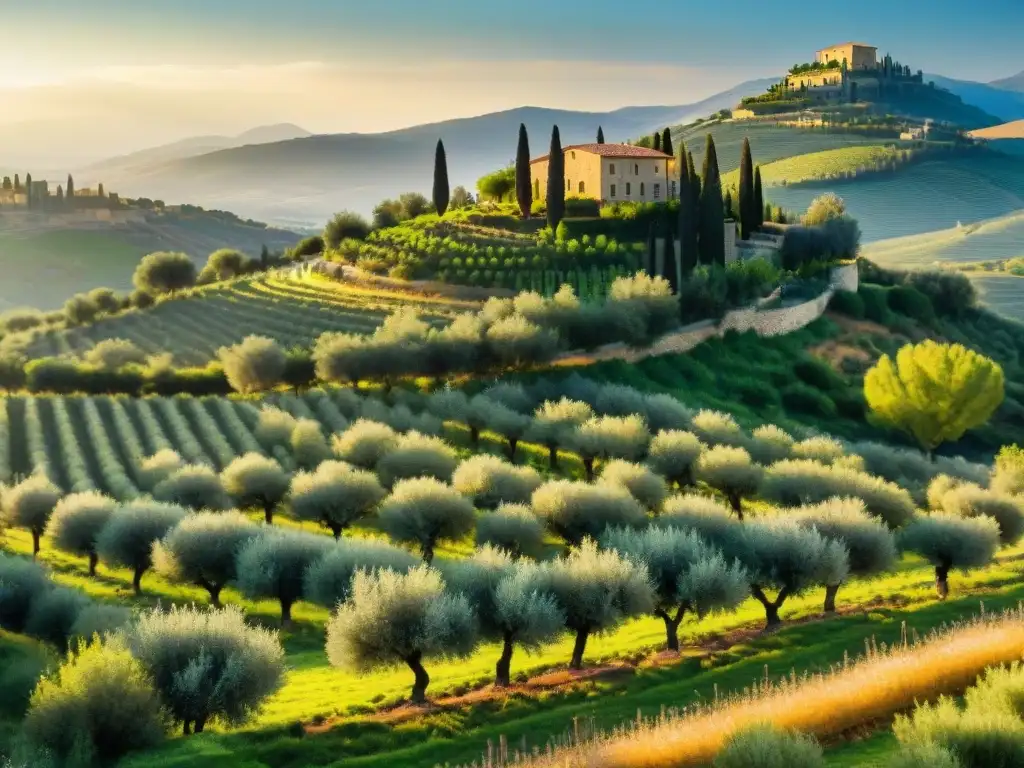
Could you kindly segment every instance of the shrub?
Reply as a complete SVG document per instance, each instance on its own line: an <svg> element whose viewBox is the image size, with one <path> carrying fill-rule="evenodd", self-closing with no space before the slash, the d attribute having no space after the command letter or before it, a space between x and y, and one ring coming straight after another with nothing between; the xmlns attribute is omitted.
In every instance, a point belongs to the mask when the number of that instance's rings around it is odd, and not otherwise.
<svg viewBox="0 0 1024 768"><path fill-rule="evenodd" d="M1004 373L996 362L960 345L946 345L927 340L917 345L905 345L894 360L885 354L866 375L864 382L865 397L876 419L885 424L905 432L917 440L923 450L931 451L944 442L957 440L968 430L986 423L1002 402L1004 395Z"/></svg>
<svg viewBox="0 0 1024 768"><path fill-rule="evenodd" d="M306 569L329 550L334 542L323 536L288 529L266 528L257 536L246 541L238 553L236 564L237 586L246 597L275 599L280 603L282 626L287 627L291 626L291 611L293 604L303 597L303 577Z"/></svg>
<svg viewBox="0 0 1024 768"><path fill-rule="evenodd" d="M478 619L482 637L502 642L502 652L496 665L495 686L507 687L511 680L511 661L516 644L533 650L560 634L565 620L553 596L548 591L548 575L543 567L529 561L513 562L507 554L489 547L477 551L471 558L450 562L445 569L446 578L450 589L465 595Z"/></svg>
<svg viewBox="0 0 1024 768"><path fill-rule="evenodd" d="M141 594L141 580L144 573L151 567L153 544L185 517L186 512L181 506L151 501L139 500L119 507L110 518L98 537L96 546L100 559L109 566L123 566L133 571L133 587L136 594Z"/></svg>
<svg viewBox="0 0 1024 768"><path fill-rule="evenodd" d="M835 402L826 394L817 389L801 383L793 383L783 389L781 393L783 405L789 410L814 416L826 418L834 418L837 414L837 408Z"/></svg>
<svg viewBox="0 0 1024 768"><path fill-rule="evenodd" d="M587 537L598 538L608 526L640 526L647 518L639 504L626 488L614 485L600 486L566 480L553 480L543 484L532 495L532 506L535 513L551 531L573 545L580 545Z"/></svg>
<svg viewBox="0 0 1024 768"><path fill-rule="evenodd" d="M236 458L225 467L221 474L221 481L224 489L232 498L237 506L244 509L257 508L264 512L266 524L272 524L274 510L287 494L290 482L290 478L277 461L254 452L250 452Z"/></svg>
<svg viewBox="0 0 1024 768"><path fill-rule="evenodd" d="M736 732L726 741L713 763L713 768L822 768L826 765L821 748L813 738L796 732L785 732L770 726L760 726Z"/></svg>
<svg viewBox="0 0 1024 768"><path fill-rule="evenodd" d="M246 271L248 258L239 251L228 248L221 248L209 254L205 267L201 270L198 280L201 284L227 280L242 274Z"/></svg>
<svg viewBox="0 0 1024 768"><path fill-rule="evenodd" d="M939 315L953 317L960 317L968 310L973 308L977 302L977 291L968 276L960 272L948 270L935 271L914 271L907 274L906 283L929 299L930 303Z"/></svg>
<svg viewBox="0 0 1024 768"><path fill-rule="evenodd" d="M745 449L720 445L711 448L700 456L694 466L694 474L696 479L719 491L725 495L739 519L743 519L742 501L744 497L754 495L759 488L763 475L763 468L752 461L749 454Z"/></svg>
<svg viewBox="0 0 1024 768"><path fill-rule="evenodd" d="M838 464L859 469L863 469L858 457L848 456L844 445L834 438L826 437L813 437L801 441L792 445L791 456L795 459L807 459L819 462L824 465L831 466Z"/></svg>
<svg viewBox="0 0 1024 768"><path fill-rule="evenodd" d="M255 435L261 444L269 451L279 446L290 446L291 440L297 421L291 414L277 408L266 406L260 409Z"/></svg>
<svg viewBox="0 0 1024 768"><path fill-rule="evenodd" d="M32 695L24 726L26 741L35 751L48 753L60 760L111 763L129 752L153 748L164 738L165 714L151 678L119 638L104 642L80 647L68 656L58 670L42 678Z"/></svg>
<svg viewBox="0 0 1024 768"><path fill-rule="evenodd" d="M914 503L907 491L891 483L861 471L844 467L829 467L810 460L787 460L776 463L766 470L760 492L762 497L770 501L786 506L795 506L820 503L834 497L854 497L862 500L871 514L880 518L891 528L898 528L907 522L914 514Z"/></svg>
<svg viewBox="0 0 1024 768"><path fill-rule="evenodd" d="M771 628L780 624L779 609L788 597L799 594L816 585L838 584L845 580L849 570L848 556L845 547L837 541L828 540L813 528L804 528L795 521L781 518L750 521L744 526L737 556L749 572L752 596L765 608L767 627ZM765 589L775 590L776 595L773 600L766 595Z"/></svg>
<svg viewBox="0 0 1024 768"><path fill-rule="evenodd" d="M301 468L309 470L314 469L322 462L330 458L332 454L331 448L324 436L319 422L314 419L304 418L297 421L290 437L291 451L297 465Z"/></svg>
<svg viewBox="0 0 1024 768"><path fill-rule="evenodd" d="M78 642L88 642L98 635L103 639L127 627L134 615L130 609L124 606L100 603L86 605L79 612L71 627L69 645Z"/></svg>
<svg viewBox="0 0 1024 768"><path fill-rule="evenodd" d="M38 554L40 539L55 508L61 497L61 491L44 475L38 474L29 477L4 492L2 498L3 523L10 526L25 528L31 533L33 541L33 555Z"/></svg>
<svg viewBox="0 0 1024 768"><path fill-rule="evenodd" d="M392 428L384 424L359 418L344 432L334 437L333 450L338 457L352 464L365 469L373 469L381 459L397 445L398 436Z"/></svg>
<svg viewBox="0 0 1024 768"><path fill-rule="evenodd" d="M344 239L364 240L369 234L371 230L370 226L363 217L355 213L347 211L337 213L327 222L322 237L325 246L330 249L337 249Z"/></svg>
<svg viewBox="0 0 1024 768"><path fill-rule="evenodd" d="M156 687L175 720L183 724L185 735L193 726L196 733L202 732L206 723L216 719L232 725L240 724L256 712L264 699L281 687L284 680L284 652L275 634L266 629L248 626L240 609L232 607L211 611L176 606L165 612L157 609L141 614L129 636L129 644L133 653L152 676Z"/></svg>
<svg viewBox="0 0 1024 768"><path fill-rule="evenodd" d="M440 574L422 565L404 575L387 570L374 574L361 571L354 576L351 597L328 622L326 648L331 665L363 671L405 663L413 673L415 680L411 695L413 702L424 702L429 677L422 661L432 657L458 658L470 654L476 644L474 616L465 596L446 594Z"/></svg>
<svg viewBox="0 0 1024 768"><path fill-rule="evenodd" d="M88 558L90 576L95 575L97 560L96 542L102 529L116 509L116 501L96 492L87 492L67 496L58 502L48 522L46 531L48 536L58 548Z"/></svg>
<svg viewBox="0 0 1024 768"><path fill-rule="evenodd" d="M442 439L410 432L398 438L393 449L381 458L376 467L377 474L384 485L390 487L400 480L418 477L430 477L443 482L449 482L458 464L456 452Z"/></svg>
<svg viewBox="0 0 1024 768"><path fill-rule="evenodd" d="M852 499L832 499L819 505L798 509L791 514L794 519L806 527L812 528L826 538L839 543L845 547L847 551L850 574L859 578L870 578L894 569L898 556L895 539L891 531L881 522L867 514L862 501ZM825 612L836 611L835 600L841 583L826 584Z"/></svg>
<svg viewBox="0 0 1024 768"><path fill-rule="evenodd" d="M400 573L412 570L420 561L407 551L384 542L365 539L348 538L340 541L307 567L304 576L303 596L308 600L332 610L350 598L353 578L357 571L377 571L387 569Z"/></svg>
<svg viewBox="0 0 1024 768"><path fill-rule="evenodd" d="M84 359L87 364L102 369L116 371L128 365L144 365L147 361L147 354L137 345L129 340L121 339L105 339L98 343L85 354Z"/></svg>
<svg viewBox="0 0 1024 768"><path fill-rule="evenodd" d="M653 512L657 513L668 494L668 489L664 478L644 466L617 459L608 462L603 466L600 474L599 483L620 486L624 488L642 505Z"/></svg>
<svg viewBox="0 0 1024 768"><path fill-rule="evenodd" d="M753 460L762 465L766 466L790 457L796 440L783 429L774 425L763 425L754 430L747 444L747 448Z"/></svg>
<svg viewBox="0 0 1024 768"><path fill-rule="evenodd" d="M693 433L677 430L670 430L657 433L651 441L648 451L647 464L656 472L681 488L693 483L692 468L704 449L704 445L700 441Z"/></svg>
<svg viewBox="0 0 1024 768"><path fill-rule="evenodd" d="M286 353L273 338L251 335L235 346L219 348L217 355L229 383L235 391L245 394L265 391L273 388L283 379L286 363Z"/></svg>
<svg viewBox="0 0 1024 768"><path fill-rule="evenodd" d="M651 436L642 417L638 415L620 417L605 416L593 418L576 428L572 438L572 445L579 454L583 463L588 481L592 481L594 476L593 468L595 459L600 458L604 459L617 458L634 461L643 457L651 440Z"/></svg>
<svg viewBox="0 0 1024 768"><path fill-rule="evenodd" d="M46 572L38 563L0 553L0 627L13 632L22 632L33 604L52 587Z"/></svg>
<svg viewBox="0 0 1024 768"><path fill-rule="evenodd" d="M701 617L720 610L729 610L739 605L749 595L749 583L746 574L737 562L729 564L718 551L706 543L697 533L670 527L653 527L640 531L620 528L608 529L602 538L602 545L629 558L641 569L646 569L654 590L655 601L653 614L663 620L666 630L668 650L679 651L678 628L688 612Z"/></svg>
<svg viewBox="0 0 1024 768"><path fill-rule="evenodd" d="M558 338L555 333L528 321L520 315L513 315L491 324L485 335L486 343L491 355L503 368L519 369L549 361L557 351Z"/></svg>
<svg viewBox="0 0 1024 768"><path fill-rule="evenodd" d="M345 529L370 514L386 495L384 490L373 473L338 461L326 461L313 472L300 472L291 479L291 505L293 514L299 519L319 523L329 529L337 540Z"/></svg>
<svg viewBox="0 0 1024 768"><path fill-rule="evenodd" d="M692 420L691 429L703 443L709 447L721 445L733 447L745 447L748 439L732 416L717 411L701 410Z"/></svg>
<svg viewBox="0 0 1024 768"><path fill-rule="evenodd" d="M988 484L988 468L981 465L974 465L959 459L948 459L944 457L935 457L932 461L919 450L896 448L884 444L869 442L860 442L853 445L852 450L862 458L867 471L905 488L918 500L923 500L929 483L940 473L946 473L981 484Z"/></svg>
<svg viewBox="0 0 1024 768"><path fill-rule="evenodd" d="M530 467L518 467L492 455L479 454L471 457L459 464L452 477L452 485L457 491L471 500L476 507L484 509L493 509L504 503L516 504L529 502L533 492L542 483L538 473Z"/></svg>
<svg viewBox="0 0 1024 768"><path fill-rule="evenodd" d="M996 492L1015 495L1024 494L1024 450L1015 444L1001 447L996 459L991 488Z"/></svg>
<svg viewBox="0 0 1024 768"><path fill-rule="evenodd" d="M82 611L89 603L89 599L81 592L75 589L57 586L37 596L33 602L25 622L24 633L55 645L63 652L67 649L74 625Z"/></svg>
<svg viewBox="0 0 1024 768"><path fill-rule="evenodd" d="M684 430L688 428L694 415L692 411L672 396L664 394L654 394L644 396L644 405L642 413L646 414L646 420L650 429L655 432L666 430Z"/></svg>
<svg viewBox="0 0 1024 768"><path fill-rule="evenodd" d="M937 593L941 599L945 599L949 593L948 578L949 571L954 568L966 570L987 565L991 562L999 546L999 526L995 520L987 516L968 518L946 513L933 513L916 517L900 534L899 543L902 548L919 554L935 567Z"/></svg>
<svg viewBox="0 0 1024 768"><path fill-rule="evenodd" d="M969 517L987 516L995 520L999 526L1001 544L1008 545L1016 543L1024 533L1024 502L1010 496L999 494L969 483L964 483L948 489L941 497L939 508L949 513Z"/></svg>
<svg viewBox="0 0 1024 768"><path fill-rule="evenodd" d="M152 494L156 500L197 510L205 509L222 510L229 508L231 503L218 475L207 465L186 465L175 471L154 487Z"/></svg>
<svg viewBox="0 0 1024 768"><path fill-rule="evenodd" d="M419 547L425 562L431 563L437 542L447 540L452 541L461 539L472 530L475 520L474 506L453 488L435 479L423 477L401 480L396 483L391 493L381 504L379 518L381 528L395 540L414 544Z"/></svg>
<svg viewBox="0 0 1024 768"><path fill-rule="evenodd" d="M600 551L592 540L587 540L579 547L572 550L567 557L556 560L549 565L550 587L565 617L565 626L576 636L570 665L570 669L581 669L587 641L592 634L610 631L627 619L650 612L654 606L654 592L645 570L636 568L636 564L614 551Z"/></svg>
<svg viewBox="0 0 1024 768"><path fill-rule="evenodd" d="M858 293L850 291L840 290L834 293L832 298L829 303L828 310L857 319L863 319L865 316L865 303L862 297Z"/></svg>
<svg viewBox="0 0 1024 768"><path fill-rule="evenodd" d="M887 298L890 308L897 312L920 322L928 324L935 321L935 312L931 302L928 297L913 287L907 286L896 286L889 290Z"/></svg>
<svg viewBox="0 0 1024 768"><path fill-rule="evenodd" d="M594 416L591 406L584 402L563 398L559 401L546 401L535 411L533 420L526 434L526 439L544 445L549 450L549 465L553 470L557 465L557 451L559 447L570 447L576 429Z"/></svg>
<svg viewBox="0 0 1024 768"><path fill-rule="evenodd" d="M185 462L178 453L170 449L162 449L155 454L142 460L138 470L140 490L151 492L157 485L185 466Z"/></svg>
<svg viewBox="0 0 1024 768"><path fill-rule="evenodd" d="M133 274L133 283L136 289L153 295L172 293L195 285L197 277L197 270L191 258L183 253L157 252L144 256Z"/></svg>
<svg viewBox="0 0 1024 768"><path fill-rule="evenodd" d="M194 583L207 591L214 606L220 607L219 595L224 586L237 578L236 563L238 554L244 544L259 533L259 528L240 512L231 511L226 513L199 513L189 515L176 524L153 548L153 565L157 572L169 579Z"/></svg>
<svg viewBox="0 0 1024 768"><path fill-rule="evenodd" d="M538 557L543 550L544 526L529 506L522 504L502 504L492 512L483 515L477 520L476 533L476 545L480 547L488 545L506 552L513 557Z"/></svg>

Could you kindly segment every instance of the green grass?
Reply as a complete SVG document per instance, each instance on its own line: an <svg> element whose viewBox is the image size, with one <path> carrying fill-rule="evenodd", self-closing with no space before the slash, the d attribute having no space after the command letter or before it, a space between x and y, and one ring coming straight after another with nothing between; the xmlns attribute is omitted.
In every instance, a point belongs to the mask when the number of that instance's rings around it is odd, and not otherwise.
<svg viewBox="0 0 1024 768"><path fill-rule="evenodd" d="M852 146L807 153L761 165L762 181L765 186L773 186L834 178L856 173L863 168L890 161L900 156L900 150L891 146L877 145ZM738 169L723 175L722 180L723 188L737 188L739 179Z"/></svg>

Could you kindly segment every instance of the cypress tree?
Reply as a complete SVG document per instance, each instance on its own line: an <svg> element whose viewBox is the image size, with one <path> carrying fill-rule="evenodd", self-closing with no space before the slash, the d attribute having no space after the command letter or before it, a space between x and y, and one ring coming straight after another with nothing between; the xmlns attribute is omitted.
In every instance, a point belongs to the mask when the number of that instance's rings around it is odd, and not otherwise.
<svg viewBox="0 0 1024 768"><path fill-rule="evenodd" d="M725 219L734 218L733 201L731 191L727 190L724 195L723 202L723 208Z"/></svg>
<svg viewBox="0 0 1024 768"><path fill-rule="evenodd" d="M565 203L565 184L564 159L558 126L554 125L552 130L551 143L549 153L547 193L547 221L553 232L564 217Z"/></svg>
<svg viewBox="0 0 1024 768"><path fill-rule="evenodd" d="M526 125L521 123L519 130L518 144L515 169L516 189L516 196L522 218L526 219L530 217L532 205L532 184L529 143Z"/></svg>
<svg viewBox="0 0 1024 768"><path fill-rule="evenodd" d="M433 201L436 212L440 217L446 212L450 199L450 192L445 150L442 140L439 139L436 146L433 187Z"/></svg>
<svg viewBox="0 0 1024 768"><path fill-rule="evenodd" d="M744 137L742 148L739 175L738 204L741 238L747 241L756 226L757 208L755 201L753 165L749 139Z"/></svg>
<svg viewBox="0 0 1024 768"><path fill-rule="evenodd" d="M14 192L20 192L22 191L19 174L15 174L14 179Z"/></svg>
<svg viewBox="0 0 1024 768"><path fill-rule="evenodd" d="M74 184L73 179L71 174L69 174L67 180L66 197L70 199L74 197Z"/></svg>
<svg viewBox="0 0 1024 768"><path fill-rule="evenodd" d="M674 149L672 141L670 129L667 126L662 133L661 148L664 153L669 155L674 156Z"/></svg>
<svg viewBox="0 0 1024 768"><path fill-rule="evenodd" d="M64 191L61 185L58 185L56 195L57 201L63 201L64 197Z"/></svg>
<svg viewBox="0 0 1024 768"><path fill-rule="evenodd" d="M33 203L32 186L32 177L30 172L26 176L25 182L27 194L27 202L29 207L31 207Z"/></svg>
<svg viewBox="0 0 1024 768"><path fill-rule="evenodd" d="M98 196L102 198L106 197L105 191L103 183L99 183L98 186L97 190L98 192Z"/></svg>
<svg viewBox="0 0 1024 768"><path fill-rule="evenodd" d="M692 202L695 215L699 209L699 203L701 192L701 179L696 170L692 152L687 152L687 156L688 172L692 187L693 194L692 197ZM694 221L698 220L695 217Z"/></svg>
<svg viewBox="0 0 1024 768"><path fill-rule="evenodd" d="M718 162L713 136L707 134L702 180L702 189L700 202L699 245L701 263L724 265L724 222L725 216Z"/></svg>
<svg viewBox="0 0 1024 768"><path fill-rule="evenodd" d="M754 211L756 224L755 229L760 227L765 222L765 208L760 167L756 166L754 172Z"/></svg>
<svg viewBox="0 0 1024 768"><path fill-rule="evenodd" d="M659 151L661 150L661 134L656 131L653 135L653 143L652 145L654 150Z"/></svg>
<svg viewBox="0 0 1024 768"><path fill-rule="evenodd" d="M689 166L683 157L680 163L679 220L678 224L680 247L681 272L684 279L691 274L697 263L697 234L694 214L693 191L693 186L689 171Z"/></svg>
<svg viewBox="0 0 1024 768"><path fill-rule="evenodd" d="M600 145L605 143L605 140L603 132L603 129L600 125L597 132L597 139L596 143Z"/></svg>

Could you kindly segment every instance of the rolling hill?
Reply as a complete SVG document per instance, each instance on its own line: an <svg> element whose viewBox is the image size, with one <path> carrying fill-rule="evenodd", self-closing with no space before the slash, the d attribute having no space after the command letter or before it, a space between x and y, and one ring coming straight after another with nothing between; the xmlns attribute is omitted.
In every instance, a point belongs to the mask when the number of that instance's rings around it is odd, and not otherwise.
<svg viewBox="0 0 1024 768"><path fill-rule="evenodd" d="M240 214L285 225L319 225L336 210L348 208L366 213L380 200L407 191L429 191L435 142L441 137L447 147L450 184L473 187L478 177L513 160L519 123L527 124L535 154L541 154L548 145L552 124L559 125L563 144L592 140L601 125L608 141L622 141L671 124L681 124L735 105L742 96L763 92L773 80L750 81L698 103L672 106L628 107L610 112L596 113L528 107L376 134L322 135L221 150L193 156L159 160L140 165L104 164L91 173L101 172L107 186L128 195L142 194L232 210Z"/></svg>
<svg viewBox="0 0 1024 768"><path fill-rule="evenodd" d="M1015 75L1005 78L993 81L989 84L995 87L1001 89L1020 92L1024 92L1024 70Z"/></svg>
<svg viewBox="0 0 1024 768"><path fill-rule="evenodd" d="M976 138L985 140L990 148L1008 154L1024 156L1024 119L1022 119L983 129L972 131L970 135Z"/></svg>
<svg viewBox="0 0 1024 768"><path fill-rule="evenodd" d="M959 96L967 103L975 106L1005 121L1010 121L1024 118L1024 92L1014 90L989 84L954 79L936 75L925 74L925 81L934 81L937 86L944 88Z"/></svg>

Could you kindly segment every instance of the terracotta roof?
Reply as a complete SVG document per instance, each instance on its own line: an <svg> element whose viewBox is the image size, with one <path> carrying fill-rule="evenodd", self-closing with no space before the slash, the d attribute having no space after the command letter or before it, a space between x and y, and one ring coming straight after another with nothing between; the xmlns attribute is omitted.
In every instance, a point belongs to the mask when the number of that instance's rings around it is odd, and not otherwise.
<svg viewBox="0 0 1024 768"><path fill-rule="evenodd" d="M579 150L605 157L672 159L672 156L660 151L626 144L601 144L592 143L588 144L570 145L563 148L563 153L572 150ZM531 164L547 160L550 155L545 155L531 160Z"/></svg>
<svg viewBox="0 0 1024 768"><path fill-rule="evenodd" d="M815 52L818 53L840 47L852 46L877 50L877 47L862 43L854 42L846 42L823 48Z"/></svg>

